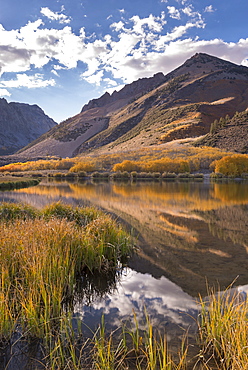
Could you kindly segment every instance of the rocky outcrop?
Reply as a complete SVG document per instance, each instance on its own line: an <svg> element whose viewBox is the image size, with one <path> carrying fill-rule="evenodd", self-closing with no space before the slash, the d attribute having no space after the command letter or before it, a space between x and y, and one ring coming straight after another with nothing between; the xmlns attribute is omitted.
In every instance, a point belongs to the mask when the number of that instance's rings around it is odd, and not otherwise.
<svg viewBox="0 0 248 370"><path fill-rule="evenodd" d="M0 155L12 154L36 139L56 125L56 123L44 113L42 109L36 105L31 105L13 102L9 103L3 98L0 101Z"/></svg>

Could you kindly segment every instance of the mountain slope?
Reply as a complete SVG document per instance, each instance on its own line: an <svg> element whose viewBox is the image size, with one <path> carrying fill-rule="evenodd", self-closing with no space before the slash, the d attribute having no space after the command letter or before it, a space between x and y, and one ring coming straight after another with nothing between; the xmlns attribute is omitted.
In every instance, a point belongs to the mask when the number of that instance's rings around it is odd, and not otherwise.
<svg viewBox="0 0 248 370"><path fill-rule="evenodd" d="M13 102L9 103L3 98L0 101L0 155L12 154L24 146L25 146L56 125L56 123L50 118L36 105L31 105Z"/></svg>
<svg viewBox="0 0 248 370"><path fill-rule="evenodd" d="M126 86L121 90L110 95L106 92L101 98L90 101L77 116L67 120L24 150L22 155L31 156L43 155L47 153L51 155L72 156L94 151L119 151L167 142L176 139L191 137L196 137L206 134L209 130L211 122L227 114L231 116L237 111L242 111L247 108L248 96L248 69L206 54L199 53L190 58L184 64L165 76L159 73L150 78L141 79Z"/></svg>
<svg viewBox="0 0 248 370"><path fill-rule="evenodd" d="M215 147L225 150L231 149L239 153L248 153L248 110L241 112L236 112L234 116L230 120L228 117L222 118L217 122L213 122L212 128L208 134L201 139L196 142L195 145L203 145Z"/></svg>

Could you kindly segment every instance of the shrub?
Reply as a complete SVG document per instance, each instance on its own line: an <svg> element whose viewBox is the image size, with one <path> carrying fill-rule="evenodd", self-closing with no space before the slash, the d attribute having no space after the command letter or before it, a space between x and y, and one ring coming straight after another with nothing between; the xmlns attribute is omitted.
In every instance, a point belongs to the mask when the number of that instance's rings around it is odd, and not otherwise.
<svg viewBox="0 0 248 370"><path fill-rule="evenodd" d="M126 171L122 172L117 172L112 174L111 177L114 181L123 180L129 180L130 178L130 176L128 172Z"/></svg>
<svg viewBox="0 0 248 370"><path fill-rule="evenodd" d="M189 173L179 173L178 175L178 179L188 179L192 178L191 174Z"/></svg>
<svg viewBox="0 0 248 370"><path fill-rule="evenodd" d="M132 171L131 174L131 179L134 181L136 181L137 177L137 171Z"/></svg>
<svg viewBox="0 0 248 370"><path fill-rule="evenodd" d="M65 176L65 174L61 173L55 173L53 176L56 178L61 178Z"/></svg>
<svg viewBox="0 0 248 370"><path fill-rule="evenodd" d="M79 172L78 173L78 177L81 179L86 177L86 172L85 171L81 171Z"/></svg>
<svg viewBox="0 0 248 370"><path fill-rule="evenodd" d="M190 172L190 165L188 161L180 158L179 159L175 158L176 159L166 157L159 159L155 160L151 160L135 161L126 160L113 166L113 171L123 171L134 172L134 171L150 173L151 172L163 173L164 172L177 172L175 173L184 172Z"/></svg>
<svg viewBox="0 0 248 370"><path fill-rule="evenodd" d="M76 173L84 171L85 172L92 172L96 170L96 167L94 163L90 162L78 162L71 167L69 171L72 172L76 172Z"/></svg>
<svg viewBox="0 0 248 370"><path fill-rule="evenodd" d="M171 173L165 172L162 174L162 179L168 180L172 180L176 179L177 175L175 173Z"/></svg>
<svg viewBox="0 0 248 370"><path fill-rule="evenodd" d="M75 160L67 158L63 158L65 159L61 159L57 161L56 161L55 165L55 169L64 170L69 170L74 164L75 166Z"/></svg>
<svg viewBox="0 0 248 370"><path fill-rule="evenodd" d="M240 176L244 173L248 172L248 155L240 154L238 154L234 155L226 156L214 162L214 171L218 173L221 173L226 176L231 176L235 177Z"/></svg>
<svg viewBox="0 0 248 370"><path fill-rule="evenodd" d="M71 179L70 178L72 179L73 177L73 179L77 177L77 174L74 172L69 171L65 176L65 178L69 179L67 178Z"/></svg>
<svg viewBox="0 0 248 370"><path fill-rule="evenodd" d="M115 172L120 171L126 171L130 172L135 171L139 171L141 170L141 166L140 166L139 162L135 161L125 160L123 162L115 164L113 167L113 171Z"/></svg>

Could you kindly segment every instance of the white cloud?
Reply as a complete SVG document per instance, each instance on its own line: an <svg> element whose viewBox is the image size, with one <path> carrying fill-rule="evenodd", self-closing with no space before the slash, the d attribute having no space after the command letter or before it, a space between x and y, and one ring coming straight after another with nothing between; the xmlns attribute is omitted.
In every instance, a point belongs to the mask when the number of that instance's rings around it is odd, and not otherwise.
<svg viewBox="0 0 248 370"><path fill-rule="evenodd" d="M107 86L105 91L106 91L111 95L114 91L118 91L122 89L125 85L126 84L120 84L122 85L117 85L113 87L111 87Z"/></svg>
<svg viewBox="0 0 248 370"><path fill-rule="evenodd" d="M109 87L112 86L116 87L117 86L117 82L115 80L108 78L104 78L103 80Z"/></svg>
<svg viewBox="0 0 248 370"><path fill-rule="evenodd" d="M244 58L241 63L243 65L247 67L248 67L248 58Z"/></svg>
<svg viewBox="0 0 248 370"><path fill-rule="evenodd" d="M54 69L50 71L52 72L50 73L52 73L56 76L59 77L59 73Z"/></svg>
<svg viewBox="0 0 248 370"><path fill-rule="evenodd" d="M89 76L85 76L83 73L81 77L89 83L91 84L95 84L96 86L100 86L101 82L103 78L104 71L102 70L100 71L95 73Z"/></svg>
<svg viewBox="0 0 248 370"><path fill-rule="evenodd" d="M6 89L0 88L0 95L1 97L6 96L10 97L11 96L10 92Z"/></svg>
<svg viewBox="0 0 248 370"><path fill-rule="evenodd" d="M110 25L110 27L116 31L117 32L118 32L123 29L124 29L124 23L121 21L117 22L115 22Z"/></svg>
<svg viewBox="0 0 248 370"><path fill-rule="evenodd" d="M54 86L56 82L52 79L48 80L44 80L43 75L39 74L36 74L32 76L28 76L27 74L17 74L15 79L8 80L0 82L0 88L18 88L22 87L31 88L38 88L50 86Z"/></svg>
<svg viewBox="0 0 248 370"><path fill-rule="evenodd" d="M174 19L180 20L181 16L180 15L180 11L173 6L167 6L168 12L170 17Z"/></svg>
<svg viewBox="0 0 248 370"><path fill-rule="evenodd" d="M210 12L208 13L213 12L214 12L213 6L211 5L207 6L206 6L204 10L204 12Z"/></svg>
<svg viewBox="0 0 248 370"><path fill-rule="evenodd" d="M70 26L65 26L61 29L45 28L41 19L31 22L17 30L6 30L0 24L0 74L7 72L18 73L15 80L6 81L0 87L5 90L9 87L36 87L53 86L55 81L37 74L37 68L42 69L45 65L52 74L57 76L60 69L75 69L80 61L85 64L85 71L81 74L81 78L98 86L102 83L111 87L111 81L118 78L126 84L136 79L149 76L160 71L166 74L197 52L205 52L231 61L235 63L247 65L248 49L248 39L242 39L236 43L229 43L219 39L207 40L192 39L188 36L189 30L206 27L200 13L194 11L194 7L190 5L181 9L182 14L186 14L190 19L185 23L166 31L165 26L170 19L166 21L164 12L159 16L150 15L141 19L137 14L130 19L117 22L111 24L110 27L116 34L106 34L101 37L87 38L83 27L79 34L75 34ZM168 7L171 16L176 16L178 10L174 7ZM112 79L106 81L106 73Z"/></svg>
<svg viewBox="0 0 248 370"><path fill-rule="evenodd" d="M142 19L138 16L137 15L132 17L131 20L134 24L133 29L133 31L139 34L144 34L144 29L146 25L148 29L155 32L161 32L163 28L163 26L167 23L165 20L165 14L163 11L161 14L161 17L156 17L151 14L147 17Z"/></svg>
<svg viewBox="0 0 248 370"><path fill-rule="evenodd" d="M183 13L189 16L192 16L194 14L192 5L190 5L188 6L183 9L182 10Z"/></svg>
<svg viewBox="0 0 248 370"><path fill-rule="evenodd" d="M189 22L184 25L179 26L174 28L171 32L166 34L165 36L161 36L157 42L156 43L157 50L159 50L164 49L164 48L167 43L177 39L183 36L188 30L188 29L196 27L199 28L204 27L204 24L200 23L193 23Z"/></svg>
<svg viewBox="0 0 248 370"><path fill-rule="evenodd" d="M67 24L71 22L71 18L61 13L61 12L65 10L64 6L62 6L60 12L54 12L47 7L42 7L40 11L40 13L49 19L53 21L57 21L62 24Z"/></svg>
<svg viewBox="0 0 248 370"><path fill-rule="evenodd" d="M133 309L141 330L145 328L144 321L144 307L149 316L152 316L153 324L155 326L154 320L156 320L156 327L160 323L165 321L178 324L182 327L188 327L190 314L197 313L197 305L194 299L184 292L177 286L162 276L161 278L156 280L148 274L137 273L128 269L125 277L124 275L117 287L116 291L108 295L107 299L99 299L94 301L90 307L97 321L97 312L104 310L105 319L109 326L115 325L119 327L121 321L123 322L132 315ZM81 304L76 304L75 310L81 317L84 322L86 321L84 308ZM175 326L167 326L167 335L175 331Z"/></svg>
<svg viewBox="0 0 248 370"><path fill-rule="evenodd" d="M59 65L55 65L52 67L56 70L60 70L65 69L67 68Z"/></svg>

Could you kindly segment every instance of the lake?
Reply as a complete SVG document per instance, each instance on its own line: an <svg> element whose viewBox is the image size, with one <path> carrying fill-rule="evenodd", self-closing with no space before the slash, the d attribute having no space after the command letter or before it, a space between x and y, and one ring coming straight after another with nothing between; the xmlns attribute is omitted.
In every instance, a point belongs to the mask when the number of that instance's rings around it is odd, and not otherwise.
<svg viewBox="0 0 248 370"><path fill-rule="evenodd" d="M137 239L137 252L129 260L126 267L120 270L116 276L94 277L88 279L82 278L81 287L74 308L74 319L81 319L86 330L97 328L104 312L107 329L115 330L122 322L128 320L135 313L140 323L144 318L144 306L152 319L153 325L165 328L172 348L176 349L178 342L190 325L192 335L196 329L195 320L197 313L196 301L200 293L203 297L207 295L207 284L214 286L219 290L223 290L235 280L235 285L247 291L248 277L248 183L234 181L219 183L207 181L201 182L182 181L174 182L101 183L42 180L39 186L7 192L0 193L0 201L24 202L37 207L43 207L49 203L59 201L74 205L94 205L110 213L127 227Z"/></svg>

